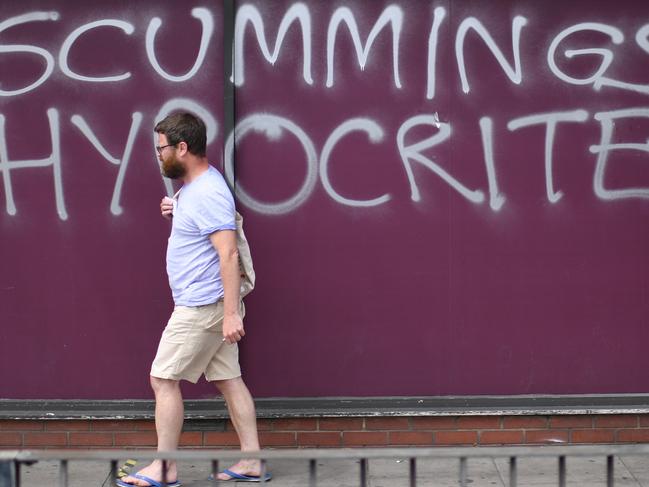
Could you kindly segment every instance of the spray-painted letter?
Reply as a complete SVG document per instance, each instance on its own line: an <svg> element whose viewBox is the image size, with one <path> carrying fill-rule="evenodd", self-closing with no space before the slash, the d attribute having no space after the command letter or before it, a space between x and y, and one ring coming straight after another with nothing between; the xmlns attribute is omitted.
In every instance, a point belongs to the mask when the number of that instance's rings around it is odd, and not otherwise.
<svg viewBox="0 0 649 487"><path fill-rule="evenodd" d="M502 193L500 193L498 186L493 151L493 120L489 117L482 117L479 122L481 130L486 169L488 181L490 200L490 207L495 211L499 211L503 205L506 199Z"/></svg>
<svg viewBox="0 0 649 487"><path fill-rule="evenodd" d="M613 200L627 198L642 198L649 199L649 187L638 187L612 190L604 188L604 179L605 171L608 160L609 152L613 150L635 150L645 152L649 155L649 139L646 144L630 143L624 143L612 144L611 141L613 136L614 120L624 118L636 118L638 117L649 118L649 108L634 108L614 111L596 113L594 118L601 122L601 141L599 145L594 145L590 147L590 152L598 155L596 168L593 183L594 192L600 198L604 200Z"/></svg>
<svg viewBox="0 0 649 487"><path fill-rule="evenodd" d="M14 90L4 90L0 89L0 96L10 96L19 95L30 91L36 88L45 82L54 70L54 58L47 50L31 45L24 45L14 44L12 45L0 45L0 53L9 53L24 52L40 55L45 61L46 65L43 73L36 81L25 87ZM16 25L37 21L53 21L59 18L58 12L34 12L14 17L0 23L0 33Z"/></svg>
<svg viewBox="0 0 649 487"><path fill-rule="evenodd" d="M436 66L437 46L440 26L446 15L446 10L442 7L436 7L434 11L434 18L428 42L427 85L427 99L433 99L435 95L436 79Z"/></svg>
<svg viewBox="0 0 649 487"><path fill-rule="evenodd" d="M123 210L120 204L121 193L126 171L127 169L136 135L142 120L142 115L139 111L132 114L132 121L128 136L121 159L114 158L104 147L83 118L81 115L73 115L70 120L80 130L103 157L113 164L120 166L114 189L110 207L112 214L117 215L122 214Z"/></svg>
<svg viewBox="0 0 649 487"><path fill-rule="evenodd" d="M566 75L556 64L555 59L556 51L560 43L567 37L575 32L590 31L600 32L609 36L614 44L621 44L624 40L624 35L620 30L607 24L595 23L580 23L564 30L555 37L548 50L547 57L548 65L555 76L568 83L578 85L585 85L592 84L594 89L598 90L603 86L609 86L645 94L649 94L649 85L632 84L605 77L604 75L614 60L614 53L609 49L597 48L566 50L563 54L569 59L574 57L588 55L596 55L601 57L601 63L598 69L589 78L576 78ZM638 40L639 45L643 46Z"/></svg>
<svg viewBox="0 0 649 487"><path fill-rule="evenodd" d="M424 151L438 145L448 139L451 134L451 126L447 123L440 123L436 115L418 115L407 120L400 128L397 135L398 148L409 180L411 191L411 199L417 203L422 199L413 174L411 160L418 162L434 172L463 196L474 203L482 203L485 199L484 193L480 190L470 190L438 165L421 153ZM413 128L422 125L430 126L438 128L439 132L428 138L410 145L406 145L405 138L408 132Z"/></svg>
<svg viewBox="0 0 649 487"><path fill-rule="evenodd" d="M266 60L274 65L278 58L280 49L289 27L295 20L299 21L302 30L303 48L303 79L310 85L314 84L311 73L311 17L307 6L302 3L296 3L290 7L284 16L280 24L272 55L266 40L263 20L258 10L252 5L244 5L238 10L235 21L235 36L233 61L234 65L234 73L230 81L234 81L236 86L244 85L244 36L247 23L251 22L255 31L259 45Z"/></svg>
<svg viewBox="0 0 649 487"><path fill-rule="evenodd" d="M237 183L235 190L236 195L241 203L253 210L265 214L283 214L294 210L302 204L310 195L314 188L317 181L318 166L316 150L311 140L303 130L290 120L275 115L259 113L251 115L240 121L228 138L225 147L225 175L230 185L234 187L234 133L237 137L237 144L241 143L246 134L252 131L263 132L270 141L280 140L285 130L289 132L299 140L305 151L307 158L307 173L303 184L299 191L292 197L279 203L264 203L254 199Z"/></svg>
<svg viewBox="0 0 649 487"><path fill-rule="evenodd" d="M202 23L202 31L199 49L196 60L192 68L188 72L183 75L177 76L172 75L163 70L158 61L155 54L155 40L156 34L162 23L161 18L155 17L150 21L146 34L146 50L149 61L152 66L158 74L169 81L178 82L183 82L193 77L198 71L204 61L208 45L214 29L214 23L212 15L208 9L200 7L192 8L191 13L192 17L196 18Z"/></svg>
<svg viewBox="0 0 649 487"><path fill-rule="evenodd" d="M60 137L59 114L55 108L49 108L47 114L50 128L52 151L49 157L43 159L14 161L9 161L5 125L5 116L0 114L0 170L2 173L6 203L6 210L8 214L15 215L17 212L13 196L13 191L10 172L17 169L26 168L47 167L52 166L53 170L56 207L60 219L67 220L68 216L64 201L64 196L62 183L61 166Z"/></svg>
<svg viewBox="0 0 649 487"><path fill-rule="evenodd" d="M553 180L553 168L552 155L554 144L554 140L557 124L561 122L585 122L588 118L588 113L584 110L576 110L567 112L557 112L542 114L531 115L511 120L508 124L508 129L511 131L524 127L541 124L546 124L545 149L545 168L546 192L548 200L552 203L556 203L562 198L563 194L561 191L555 191Z"/></svg>
<svg viewBox="0 0 649 487"><path fill-rule="evenodd" d="M340 7L333 14L329 24L327 35L327 75L326 86L331 88L334 84L334 57L336 37L340 25L343 21L347 26L351 35L361 70L365 68L370 50L378 34L387 24L391 24L392 30L393 66L393 73L395 85L398 89L402 87L399 75L398 61L399 57L399 39L403 21L403 10L395 5L389 5L383 12L371 30L365 46L362 45L358 28L354 15L348 7Z"/></svg>
<svg viewBox="0 0 649 487"><path fill-rule="evenodd" d="M369 200L361 200L349 199L342 196L334 189L330 181L328 171L328 164L331 153L339 141L348 134L355 131L363 131L367 133L371 142L378 143L382 141L384 134L382 129L375 121L365 118L355 118L344 122L334 130L327 140L322 151L320 163L320 178L327 193L336 201L344 205L356 207L367 207L376 206L385 203L391 199L391 195L385 194L379 197Z"/></svg>
<svg viewBox="0 0 649 487"><path fill-rule="evenodd" d="M516 16L512 22L512 46L514 58L514 69L505 58L502 52L489 33L478 19L471 17L464 20L460 25L456 34L455 49L456 57L461 79L462 89L466 94L470 91L464 59L464 40L469 29L474 29L483 40L494 55L508 77L514 83L519 85L522 81L522 72L520 54L520 34L523 26L527 25L527 19L522 16Z"/></svg>

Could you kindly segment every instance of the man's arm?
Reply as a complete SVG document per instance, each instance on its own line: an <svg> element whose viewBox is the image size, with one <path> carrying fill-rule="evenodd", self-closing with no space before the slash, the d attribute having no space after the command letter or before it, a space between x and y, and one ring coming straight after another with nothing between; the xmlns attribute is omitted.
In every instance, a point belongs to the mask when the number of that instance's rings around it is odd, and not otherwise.
<svg viewBox="0 0 649 487"><path fill-rule="evenodd" d="M224 313L223 332L224 338L227 343L237 343L245 334L242 319L239 312L240 298L240 280L239 257L236 241L236 231L232 230L221 230L210 234L210 239L219 256L220 262L220 270L224 291Z"/></svg>

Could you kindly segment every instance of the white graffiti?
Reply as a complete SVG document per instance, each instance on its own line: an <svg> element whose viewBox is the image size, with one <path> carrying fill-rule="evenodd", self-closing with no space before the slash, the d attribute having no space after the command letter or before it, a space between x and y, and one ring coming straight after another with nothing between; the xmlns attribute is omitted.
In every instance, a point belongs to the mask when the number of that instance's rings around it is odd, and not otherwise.
<svg viewBox="0 0 649 487"><path fill-rule="evenodd" d="M623 33L618 29L614 27L599 23L581 23L566 29L556 36L553 40L548 50L547 57L548 65L555 76L568 83L578 85L584 85L593 84L594 88L598 89L602 84L601 79L613 61L614 55L611 50L599 48L593 49L568 50L563 54L568 58L584 55L601 55L602 61L598 69L588 78L580 79L569 76L559 69L555 62L556 51L561 42L573 33L584 31L594 31L603 33L609 36L614 44L621 44L624 39Z"/></svg>
<svg viewBox="0 0 649 487"><path fill-rule="evenodd" d="M120 159L113 157L104 147L98 139L83 117L79 115L73 115L70 120L80 130L103 157L111 163L119 166L118 175L115 182L113 194L110 206L111 214L118 215L122 214L123 210L120 204L121 193L127 168L129 163L136 135L139 129L143 117L141 112L136 112L132 114L132 122L122 156Z"/></svg>
<svg viewBox="0 0 649 487"><path fill-rule="evenodd" d="M434 11L434 17L428 42L427 75L427 90L426 95L427 99L433 99L435 95L436 85L436 69L437 49L440 27L446 15L446 10L442 7L436 7Z"/></svg>
<svg viewBox="0 0 649 487"><path fill-rule="evenodd" d="M245 28L249 21L253 25L259 45L266 60L274 65L279 56L279 52L286 34L290 26L295 20L299 21L302 30L303 52L303 75L305 82L310 85L314 83L311 73L311 18L309 9L303 3L296 3L289 8L281 21L272 55L270 52L266 38L263 20L258 10L253 5L242 5L236 13L235 23L233 67L233 76L231 80L237 86L241 86L245 83L244 68L245 63L244 54Z"/></svg>
<svg viewBox="0 0 649 487"><path fill-rule="evenodd" d="M26 168L39 168L52 166L54 181L55 202L58 215L63 220L67 220L68 216L64 200L61 165L59 114L58 109L50 108L47 112L50 130L52 151L49 157L42 159L38 159L15 161L9 159L7 144L5 125L5 116L0 113L0 171L2 171L6 205L6 210L9 215L16 215L17 211L13 195L13 190L11 178L11 171Z"/></svg>
<svg viewBox="0 0 649 487"><path fill-rule="evenodd" d="M146 32L146 51L148 59L151 65L158 74L165 79L174 82L182 82L192 78L198 71L204 62L208 46L214 30L214 22L211 12L205 8L198 7L191 10L192 17L197 18L201 23L202 27L202 31L199 49L195 63L189 71L183 75L175 76L168 73L160 66L155 53L155 38L158 30L162 24L162 20L157 17L152 18Z"/></svg>
<svg viewBox="0 0 649 487"><path fill-rule="evenodd" d="M412 162L417 162L433 172L452 188L473 204L485 204L485 192L480 189L471 190L430 158L422 153L438 146L451 138L452 132L450 123L439 122L435 113L408 118L399 128L396 139L398 152L409 181L412 201L418 203L423 200L414 174ZM292 198L280 203L264 203L257 200L238 185L235 192L243 205L259 213L276 215L294 211L307 200L316 185L314 166L317 155L313 142L306 132L290 120L272 114L252 114L236 127L237 144L241 142L241 138L251 130L264 131L269 141L280 142L283 128L289 130L301 143L307 155L307 175L301 188ZM649 188L630 188L618 190L606 190L602 184L609 151L622 149L649 152L649 142L645 144L611 144L613 119L635 117L649 117L649 109L633 109L598 113L594 118L602 123L602 142L598 145L593 145L590 150L599 155L594 178L594 194L603 200L627 198L649 198ZM388 193L370 200L357 200L342 196L334 188L329 178L328 167L332 152L338 142L351 132L360 131L367 133L372 143L385 142L384 131L376 121L368 118L352 118L335 128L321 150L319 176L326 193L335 201L342 205L356 207L373 207L388 203L393 197ZM557 203L564 194L560 191L555 190L552 169L552 153L558 124L567 122L584 123L589 119L588 111L581 109L531 115L513 119L506 124L510 132L524 127L546 124L545 145L545 165L546 195L549 202ZM479 122L483 148L489 197L489 207L497 213L505 204L506 198L499 188L494 153L494 123L490 117L482 117ZM226 144L226 175L230 183L234 185L233 137L231 133ZM418 127L428 127L436 129L437 133L413 143L405 142L409 132Z"/></svg>
<svg viewBox="0 0 649 487"><path fill-rule="evenodd" d="M124 80L130 77L132 73L128 72L118 75L99 77L92 77L77 74L70 69L67 61L70 49L76 40L84 33L92 29L99 27L110 26L118 28L130 36L134 31L134 26L130 23L119 20L110 19L92 22L84 25L74 30L65 40L62 45L59 55L59 63L61 71L70 78L82 81L99 82L112 82Z"/></svg>
<svg viewBox="0 0 649 487"><path fill-rule="evenodd" d="M578 85L587 85L592 84L594 89L598 90L605 86L638 92L644 94L649 94L649 85L642 85L624 82L605 77L604 75L614 61L614 53L609 49L602 48L572 49L567 50L563 53L568 59L580 56L589 55L596 55L601 57L601 63L598 69L588 78L575 78L564 73L556 64L556 51L562 40L575 33L585 31L594 31L608 35L613 43L618 45L624 43L624 34L617 28L606 24L586 22L574 25L560 32L553 40L548 50L547 57L548 65L553 74L566 83ZM646 38L646 25L637 32L636 40L639 46L644 49Z"/></svg>
<svg viewBox="0 0 649 487"><path fill-rule="evenodd" d="M636 42L645 52L649 54L649 24L646 24L637 31L636 38Z"/></svg>
<svg viewBox="0 0 649 487"><path fill-rule="evenodd" d="M238 9L235 21L232 83L240 87L245 84L245 42L248 22L252 25L263 56L272 66L276 64L288 30L296 21L300 27L303 59L302 76L307 85L315 85L312 73L312 16L308 6L300 1L289 6L281 20L272 53L266 40L264 17L253 4L244 4ZM335 84L335 67L336 45L341 24L345 24L350 34L360 69L364 71L369 60L369 54L378 35L389 25L392 32L392 68L395 87L402 89L399 61L402 44L402 32L406 26L404 10L395 3L385 8L374 24L363 45L355 15L350 8L342 6L333 11L329 20L326 42L326 78L323 86L330 88ZM571 85L591 86L596 90L607 87L649 95L649 84L630 83L605 76L615 61L616 51L607 48L565 49L562 54L568 59L584 56L597 56L601 58L599 66L592 75L585 78L577 78L566 73L557 63L557 51L574 33L595 32L608 36L613 44L618 46L624 44L624 34L619 28L603 23L581 22L570 26L554 36L546 52L546 62L551 73L560 80ZM461 20L455 36L455 54L462 90L466 95L471 92L465 57L467 35L472 30L481 38L511 82L518 85L522 84L524 75L521 57L522 29L529 22L526 17L519 15L513 18L511 24L513 64L509 62L489 32L476 17L471 16ZM210 10L201 6L191 9L191 16L199 20L202 28L199 49L194 63L189 71L181 75L169 74L159 63L154 41L163 22L158 16L149 20L144 37L145 50L148 64L161 79L177 83L187 81L196 75L204 64L214 31L214 19ZM58 62L61 72L71 79L87 82L124 82L133 75L129 71L108 76L88 76L73 71L68 64L68 55L79 37L98 27L118 28L138 42L142 42L136 26L124 19L99 19L74 29L65 39L59 51ZM50 79L56 64L52 53L43 47L24 44L0 44L0 53L22 53L40 56L45 62L43 72L38 79L19 89L0 89L0 96L19 96L36 89ZM427 100L435 97L437 79L436 65L441 26L446 16L446 9L438 6L434 10L427 46L426 84L424 90ZM0 22L0 34L13 27L44 21L58 21L62 18L57 11L45 12L36 11L13 17ZM636 32L635 41L640 49L649 54L649 24L645 24ZM537 70L536 64L529 64Z"/></svg>
<svg viewBox="0 0 649 487"><path fill-rule="evenodd" d="M334 200L343 205L355 207L366 207L377 206L386 203L392 198L390 194L385 194L379 197L369 200L355 200L343 197L333 187L330 180L328 170L329 159L334 148L341 139L350 133L356 131L362 131L367 133L370 141L376 144L384 140L384 131L375 121L365 118L354 118L343 123L334 130L325 143L323 147L320 159L320 179L328 195Z"/></svg>
<svg viewBox="0 0 649 487"><path fill-rule="evenodd" d="M30 45L15 44L11 45L0 45L0 53L18 53L22 52L34 54L42 57L45 61L46 65L42 75L36 81L25 87L14 90L6 90L0 89L0 96L14 96L23 94L35 89L41 85L49 78L53 71L55 62L53 56L45 49ZM14 26L39 21L57 21L60 15L56 12L32 12L30 13L14 17L0 23L0 33Z"/></svg>
<svg viewBox="0 0 649 487"><path fill-rule="evenodd" d="M423 151L433 148L451 137L451 125L447 123L440 123L434 115L418 115L407 120L398 130L397 139L398 149L409 180L411 192L411 199L416 202L421 201L421 194L413 173L411 160L419 163L434 172L460 194L473 203L483 203L485 196L481 190L470 190L432 160L422 154ZM439 132L430 137L406 146L405 139L408 132L414 128L422 125L438 128Z"/></svg>
<svg viewBox="0 0 649 487"><path fill-rule="evenodd" d="M376 187L376 193L364 200L334 185L332 164L355 164L341 153L347 137L367 136L360 143L376 145L405 173L410 200L418 206L439 189L430 183L430 173L468 202L496 213L513 202L500 163L508 160L508 147L498 137L540 125L546 138L531 150L544 150L545 198L554 206L565 196L555 175L556 132L578 130L574 124L600 124L600 143L591 143L588 158L594 158L593 193L598 200L649 199L649 187L606 187L606 170L616 154L633 152L649 155L649 143L614 142L615 123L622 119L649 118L649 107L594 109L592 105L565 110L547 107L543 113L519 114L508 120L500 120L497 114L483 113L478 103L473 114L481 114L473 124L459 123L446 103L434 107L415 104L391 136L384 127L394 125L392 108L398 103L392 91L385 107L373 108L374 118L357 112L350 118L343 103L337 106L342 119L333 123L331 132L322 134L323 119L309 112L308 119L318 134L309 134L309 126L300 124L299 104L285 108L282 114L264 112L263 106L242 117L232 133L223 134L225 175L243 206L261 214L278 215L292 212L308 201L320 181L325 194L342 207L373 209L390 205L398 193L394 188ZM547 46L533 46L540 54L540 63L520 56L530 50L528 19L520 14L505 22L511 35L511 53L505 54L502 45L475 15L445 23L449 11L440 5L428 8L424 36L408 30L412 11L390 2L377 17L339 5L330 7L329 17L315 18L305 2L292 3L280 14L258 1L259 9L250 3L240 5L235 18L231 82L242 88L250 77L250 50L244 47L253 31L263 59L277 70L279 57L301 52L286 41L291 28L291 42L302 48L302 79L324 103L336 103L338 92L330 89L356 67L340 67L340 54L347 48L355 57L361 72L365 72L371 60L391 69L394 86L408 97L417 92L424 103L439 97L439 78L444 78L446 89L453 86L448 77L457 74L438 68L438 53L450 42L459 80L460 99L471 103L485 101L484 94L478 94L479 77L490 76L494 70L522 90L523 81L546 73L575 90L618 89L637 95L649 95L648 80L622 81L611 77L629 56L621 50L632 47L649 55L649 24L642 25L635 34L633 47L620 27L603 23L577 22L549 35ZM11 83L10 73L0 73L0 97L25 96L48 82L85 83L139 83L144 70L151 70L161 83L183 83L197 76L208 62L215 29L214 16L209 8L197 7L189 11L201 26L200 42L192 67L183 74L172 74L162 67L156 41L163 22L160 17L99 19L72 27L65 24L60 48L44 42L44 46L5 42L17 29L36 32L35 23L69 20L55 11L33 11L0 21L0 53L39 60L36 78ZM131 123L125 140L114 141L96 117L73 112L65 116L103 159L118 167L109 208L114 216L124 214L121 196L135 150L135 140L142 129L152 136L151 159L157 165L154 149L158 135L149 131L152 125L174 111L185 110L199 115L206 123L208 144L215 142L219 127L216 116L201 102L182 96L165 101L156 113L145 99L141 108L129 112ZM261 132L269 144L283 144L287 135L298 140L305 154L297 156L306 166L303 181L286 200L269 202L255 196L248 181L235 178L235 148L251 142L251 132ZM12 105L0 114L0 162L7 214L18 215L11 172L27 168L52 168L56 209L60 219L68 219L64 196L60 136L60 113L67 105L47 109L52 150L48 158L10 161L5 129ZM108 72L74 69L69 61L82 44L91 43L95 29L119 29L137 57L127 57L131 71L123 67ZM452 145L469 140L484 153L454 168ZM399 54L414 47L421 49L422 66L408 66L408 81L426 84L406 88ZM496 62L486 73L482 62L480 72L475 72L468 54L477 42L488 49ZM576 74L573 70L579 59L595 60L591 72ZM280 19L274 43L267 36L266 23ZM168 196L175 192L171 181L160 176ZM436 115L442 108L450 111L442 123ZM327 36L315 45L312 33L323 33ZM263 158L247 160L243 164L264 164ZM583 38L597 38L597 44L583 44ZM314 55L313 44L323 51L321 56ZM454 38L448 27L458 24ZM314 60L322 63L319 70L313 68ZM323 22L319 29L311 24L316 20ZM52 76L57 66L63 76ZM144 49L135 49L135 43L144 43ZM323 77L314 80L314 72Z"/></svg>
<svg viewBox="0 0 649 487"><path fill-rule="evenodd" d="M638 117L649 118L649 108L631 108L627 109L595 113L594 119L601 122L601 139L600 144L591 146L590 152L598 155L596 167L593 182L593 190L598 197L604 200L614 200L626 198L649 198L649 187L642 188L638 187L619 189L605 189L604 183L605 170L608 162L609 152L617 150L634 150L649 153L649 138L645 144L629 143L611 143L613 135L614 124L614 120L626 118L636 118Z"/></svg>
<svg viewBox="0 0 649 487"><path fill-rule="evenodd" d="M455 51L461 79L462 89L464 93L470 93L470 88L467 77L464 59L464 44L466 35L469 29L473 29L482 38L501 66L510 80L516 84L521 84L523 75L521 66L520 49L520 36L522 28L527 24L527 18L520 16L516 16L512 22L512 44L514 59L514 68L509 64L501 51L489 33L478 19L471 17L464 20L460 25L457 32L455 44Z"/></svg>
<svg viewBox="0 0 649 487"><path fill-rule="evenodd" d="M481 130L483 147L484 152L490 198L489 199L489 204L492 210L499 211L504 204L506 199L504 195L500 193L498 186L493 150L493 122L491 118L487 117L482 117L479 122Z"/></svg>
<svg viewBox="0 0 649 487"><path fill-rule="evenodd" d="M9 159L5 128L6 122L6 117L0 113L0 171L2 175L7 215L17 215L17 210L13 194L13 187L11 179L11 172L21 168L52 167L54 176L55 200L58 216L63 220L68 220L68 215L64 199L64 194L62 178L60 139L60 119L59 110L52 108L47 111L51 135L52 151L49 157L41 159L14 161ZM131 124L121 157L113 156L102 142L98 138L82 115L75 114L70 117L71 121L105 160L119 167L113 190L110 206L111 213L117 216L122 214L124 210L120 203L124 183L129 166L136 138L140 130L144 116L142 112L135 111L131 116ZM153 120L158 121L174 111L181 110L193 112L202 118L206 124L208 144L213 142L218 133L218 125L214 117L209 110L194 100L183 98L176 98L166 102L160 109ZM174 191L170 180L161 176L168 196L172 196ZM157 144L157 134L153 135L152 148Z"/></svg>
<svg viewBox="0 0 649 487"><path fill-rule="evenodd" d="M320 179L326 194L339 204L350 207L376 207L394 200L391 192L365 201L341 195L332 185L329 175L329 164L336 147L342 139L354 132L365 132L372 144L386 143L385 131L375 120L365 117L351 118L338 125L327 138L319 155L314 143L305 130L289 119L268 113L253 113L239 122L226 141L224 154L225 176L242 205L260 214L279 215L295 211L308 200ZM299 141L306 155L306 173L301 187L288 199L278 202L263 202L256 198L235 179L234 156L235 132L237 145L244 143L247 135L253 131L262 132L270 143L282 143L284 133L289 133ZM428 152L439 147L453 137L451 123L439 121L437 113L413 116L404 121L397 131L395 159L400 158L408 180L412 201L421 205L422 196L413 167L415 162L430 170L463 197L472 203L480 205L486 202L485 190L470 189L435 161L444 160L445 150L434 160ZM597 155L593 181L593 193L602 201L637 198L649 199L649 187L636 187L616 189L605 188L605 173L611 151L640 151L649 155L649 143L612 143L615 121L620 119L649 118L649 108L634 108L596 113L593 119L601 125L601 143L590 146L590 152ZM3 180L7 214L17 215L10 172L23 168L52 167L54 176L55 200L58 215L63 220L68 219L64 198L61 163L59 110L52 108L47 111L51 135L52 151L49 157L42 159L14 161L9 159L5 130L6 118L0 114L0 170ZM554 205L562 198L563 192L556 189L553 173L553 160L554 140L559 124L588 122L590 116L585 109L528 115L510 120L506 125L510 132L536 125L545 125L545 179L547 200ZM110 205L110 212L117 216L123 213L120 198L137 134L141 129L144 115L137 111L131 114L131 124L121 157L113 156L80 114L71 115L71 121L104 159L119 167ZM496 137L492 118L484 116L478 121L483 148L489 207L497 213L507 201L498 184L494 141ZM179 108L193 112L205 119L208 132L208 143L213 142L217 134L217 123L211 112L194 100L178 98L167 101L151 121L156 121ZM422 127L434 130L433 135L407 142L412 131L421 134ZM169 179L163 178L168 195L174 193ZM257 163L257 159L253 159L245 164ZM151 144L158 143L155 136Z"/></svg>
<svg viewBox="0 0 649 487"><path fill-rule="evenodd" d="M562 198L563 192L554 190L553 165L553 159L552 157L556 127L559 122L585 122L588 118L588 113L584 110L575 110L573 111L531 115L515 119L509 122L507 126L511 132L520 128L541 124L546 124L545 149L545 169L546 191L547 198L552 204L557 202Z"/></svg>
<svg viewBox="0 0 649 487"><path fill-rule="evenodd" d="M336 10L331 18L327 32L327 75L326 86L331 88L334 84L334 58L336 38L340 24L344 22L347 26L351 35L361 70L365 69L370 50L377 36L384 27L390 24L392 29L393 50L393 69L394 83L397 88L402 88L399 73L398 61L399 57L399 42L403 21L403 10L395 5L389 5L382 13L371 30L364 47L361 42L357 24L354 15L348 7L341 7Z"/></svg>
<svg viewBox="0 0 649 487"><path fill-rule="evenodd" d="M242 204L260 213L271 214L282 214L293 210L307 200L314 188L317 181L318 168L316 150L309 136L298 126L290 120L270 114L255 114L247 117L237 124L235 130L238 144L251 130L264 133L269 141L279 141L285 131L289 132L297 138L303 147L307 157L307 171L303 185L295 195L287 200L279 203L263 203L256 200L247 193L240 184L234 185L234 133L228 137L225 147L225 175L231 187L235 187L236 196Z"/></svg>

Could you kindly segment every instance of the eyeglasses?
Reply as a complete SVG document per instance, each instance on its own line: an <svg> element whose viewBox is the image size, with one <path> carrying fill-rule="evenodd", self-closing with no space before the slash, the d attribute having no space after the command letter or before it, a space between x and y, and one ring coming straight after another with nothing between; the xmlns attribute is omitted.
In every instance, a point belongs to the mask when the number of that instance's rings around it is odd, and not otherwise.
<svg viewBox="0 0 649 487"><path fill-rule="evenodd" d="M159 146L155 146L155 149L160 156L164 148L169 147L171 147L176 145L178 144L166 144L168 145Z"/></svg>

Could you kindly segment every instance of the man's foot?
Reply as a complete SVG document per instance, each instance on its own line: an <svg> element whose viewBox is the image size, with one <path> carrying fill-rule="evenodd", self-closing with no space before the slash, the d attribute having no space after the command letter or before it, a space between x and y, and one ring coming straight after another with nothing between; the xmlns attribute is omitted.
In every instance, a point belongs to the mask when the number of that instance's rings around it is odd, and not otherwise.
<svg viewBox="0 0 649 487"><path fill-rule="evenodd" d="M236 464L227 469L228 470L234 473L250 477L259 477L261 474L261 464L260 460L241 460ZM219 472L217 478L221 480L225 481L233 479L233 477L224 472Z"/></svg>
<svg viewBox="0 0 649 487"><path fill-rule="evenodd" d="M152 483L141 477L145 477L159 484L162 482L162 462L157 460L146 467L142 469L135 474L129 475L120 479L121 483L124 484L145 487L155 486L155 483ZM168 484L177 484L177 467L175 462L167 462L167 472L166 479Z"/></svg>

